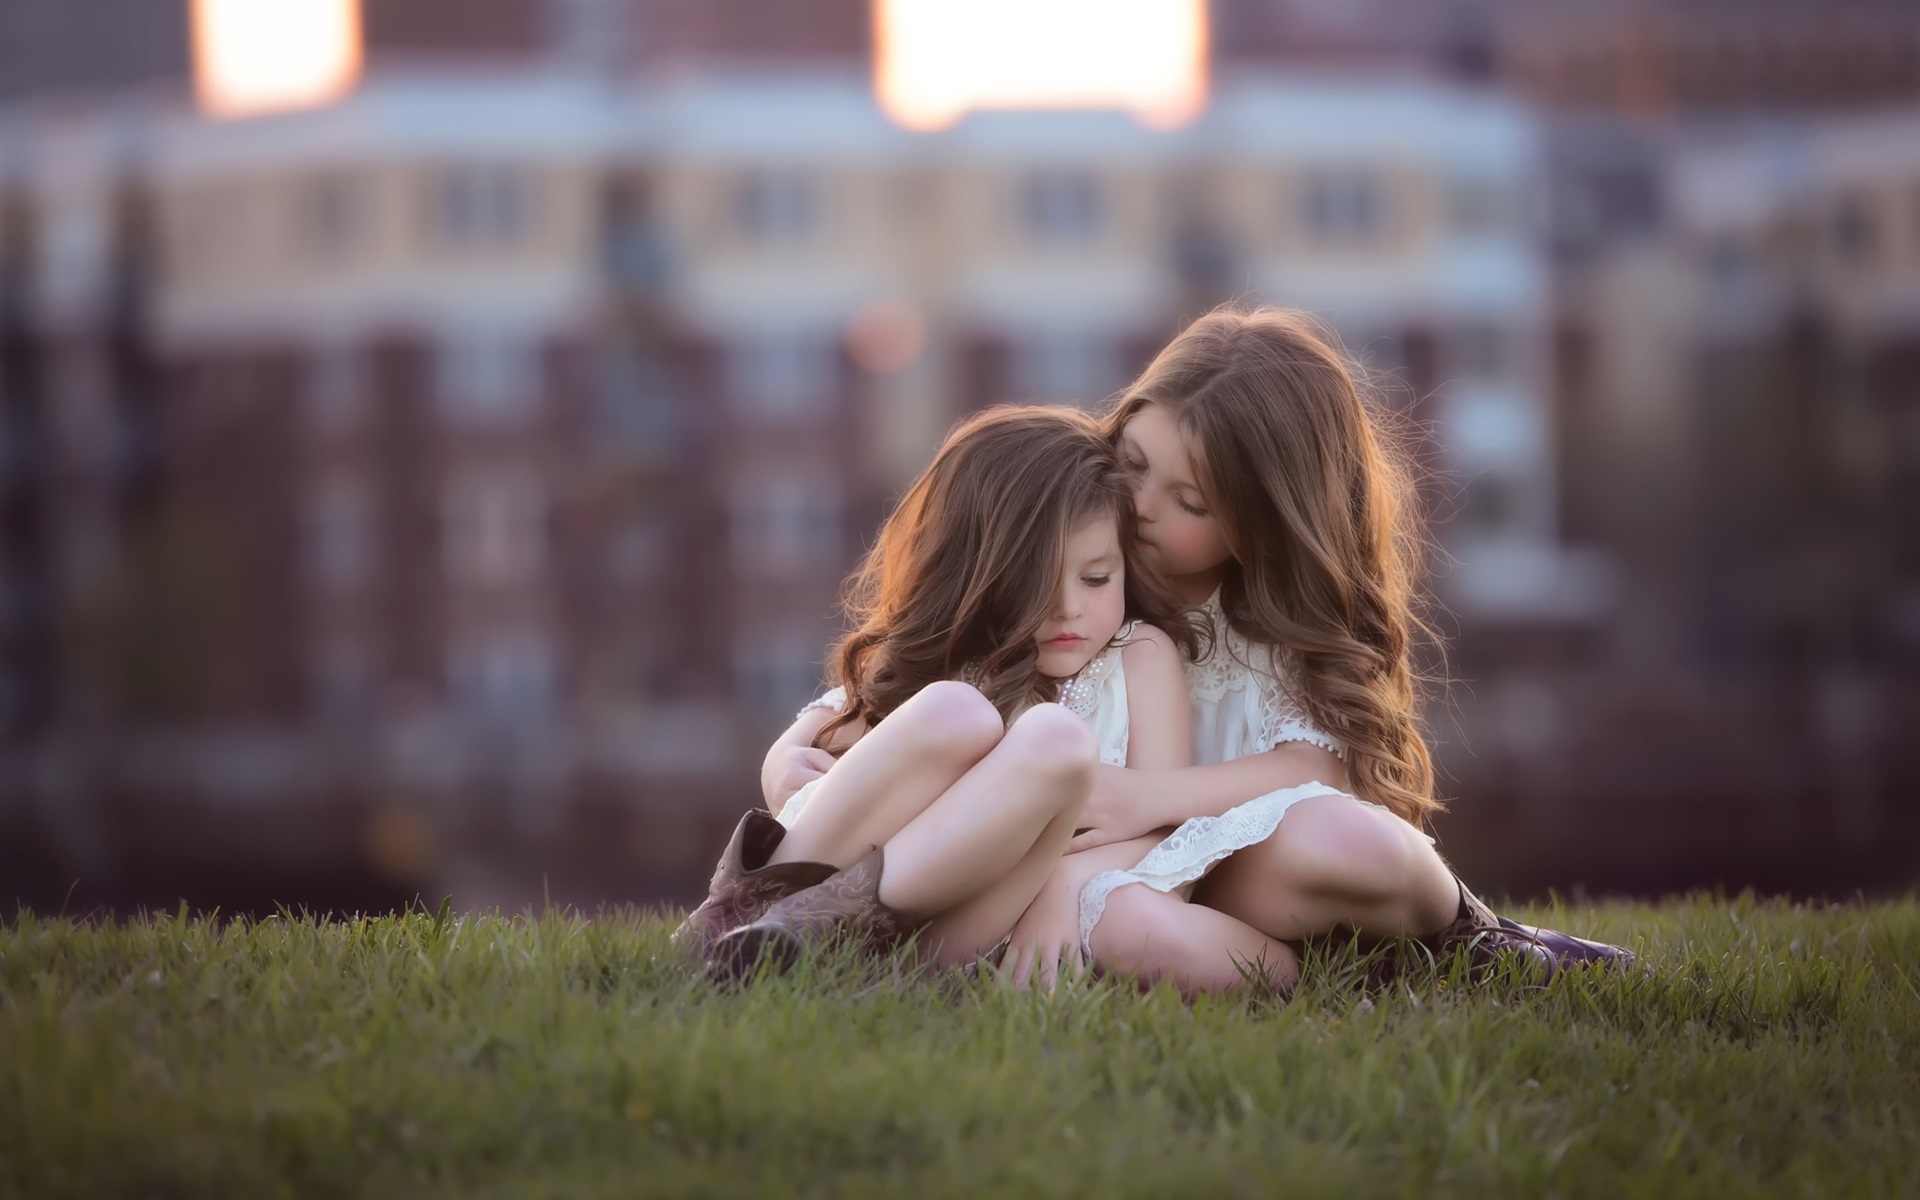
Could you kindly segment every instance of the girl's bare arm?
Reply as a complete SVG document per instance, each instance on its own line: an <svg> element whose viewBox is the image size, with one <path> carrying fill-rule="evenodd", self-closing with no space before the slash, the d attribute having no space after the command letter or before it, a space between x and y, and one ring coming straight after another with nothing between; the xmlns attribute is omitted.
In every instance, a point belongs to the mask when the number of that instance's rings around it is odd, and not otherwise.
<svg viewBox="0 0 1920 1200"><path fill-rule="evenodd" d="M1192 757L1191 706L1178 649L1159 629L1141 625L1121 652L1124 667L1129 724L1127 770L1171 770L1190 766Z"/></svg>
<svg viewBox="0 0 1920 1200"><path fill-rule="evenodd" d="M1224 763L1169 769L1098 768L1094 791L1080 818L1083 829L1070 844L1070 851L1079 851L1140 835L1144 831L1180 823L1195 816L1216 816L1268 792L1317 781L1345 791L1348 782L1342 762L1328 750L1308 743L1291 741L1272 750Z"/></svg>
<svg viewBox="0 0 1920 1200"><path fill-rule="evenodd" d="M761 781L763 799L771 812L777 815L794 793L812 779L824 774L832 765L834 757L825 750L812 748L813 739L834 714L830 708L818 707L803 711L771 746L763 762ZM834 737L834 749L841 750L857 741L860 731L843 728Z"/></svg>

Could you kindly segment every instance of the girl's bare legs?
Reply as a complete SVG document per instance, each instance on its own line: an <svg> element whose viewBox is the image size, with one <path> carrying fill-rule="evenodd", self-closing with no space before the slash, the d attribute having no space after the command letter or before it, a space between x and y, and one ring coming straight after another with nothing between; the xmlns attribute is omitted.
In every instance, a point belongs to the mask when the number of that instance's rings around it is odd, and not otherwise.
<svg viewBox="0 0 1920 1200"><path fill-rule="evenodd" d="M1058 704L1044 704L1022 713L995 748L887 844L879 897L887 905L910 913L935 914L920 941L929 960L944 965L969 961L991 950L1008 932L1037 895L1072 836L1081 808L1090 792L1099 749L1091 729L1083 720Z"/></svg>
<svg viewBox="0 0 1920 1200"><path fill-rule="evenodd" d="M1110 893L1106 909L1089 940L1096 964L1106 973L1133 977L1145 984L1169 978L1188 997L1204 992L1218 993L1237 988L1262 975L1275 987L1289 992L1299 975L1299 957L1290 947L1228 914L1139 884L1129 884Z"/></svg>
<svg viewBox="0 0 1920 1200"><path fill-rule="evenodd" d="M925 687L854 744L824 776L807 806L771 857L773 863L812 861L848 867L876 846L886 845L909 823L965 775L1002 740L1004 727L998 712L975 688L959 682L941 681Z"/></svg>
<svg viewBox="0 0 1920 1200"><path fill-rule="evenodd" d="M1203 881L1195 899L1274 938L1291 941L1352 929L1366 940L1437 933L1455 918L1461 900L1453 873L1419 831L1391 813L1346 796L1329 794L1305 799L1289 808L1271 837L1232 855Z"/></svg>
<svg viewBox="0 0 1920 1200"><path fill-rule="evenodd" d="M979 692L966 684L943 682L927 686L856 743L827 774L772 858L773 862L820 861L849 866L875 846L885 847L880 902L904 912L934 916L921 941L941 963L968 961L993 948L1032 902L1072 835L1079 812L1091 788L1098 746L1087 722L1057 704L1035 705L1004 730L998 713Z"/></svg>

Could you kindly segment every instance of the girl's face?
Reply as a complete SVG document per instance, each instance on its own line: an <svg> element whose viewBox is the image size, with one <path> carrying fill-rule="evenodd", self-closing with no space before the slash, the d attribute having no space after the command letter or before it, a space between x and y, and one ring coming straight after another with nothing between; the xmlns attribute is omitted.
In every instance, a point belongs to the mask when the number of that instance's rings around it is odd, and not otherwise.
<svg viewBox="0 0 1920 1200"><path fill-rule="evenodd" d="M1036 636L1039 671L1050 678L1067 678L1077 673L1116 636L1124 620L1125 598L1124 561L1115 518L1110 515L1094 518L1068 536L1052 612Z"/></svg>
<svg viewBox="0 0 1920 1200"><path fill-rule="evenodd" d="M1220 570L1231 558L1226 539L1198 485L1185 443L1173 418L1162 407L1148 403L1122 428L1120 454L1134 475L1133 492L1142 558L1163 573L1189 600L1204 599L1218 583Z"/></svg>

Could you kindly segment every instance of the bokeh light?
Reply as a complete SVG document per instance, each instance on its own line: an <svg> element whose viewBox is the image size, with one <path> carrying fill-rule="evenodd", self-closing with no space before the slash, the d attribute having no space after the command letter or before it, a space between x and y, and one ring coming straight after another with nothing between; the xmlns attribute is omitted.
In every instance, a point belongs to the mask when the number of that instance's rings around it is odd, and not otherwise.
<svg viewBox="0 0 1920 1200"><path fill-rule="evenodd" d="M220 117L244 117L325 105L350 91L361 70L361 44L358 0L193 0L192 11L196 95L203 112Z"/></svg>
<svg viewBox="0 0 1920 1200"><path fill-rule="evenodd" d="M938 130L975 109L1126 109L1153 127L1176 127L1192 119L1204 105L1207 87L1207 17L1202 0L910 0L875 0L876 85L882 105L893 120L913 130Z"/></svg>

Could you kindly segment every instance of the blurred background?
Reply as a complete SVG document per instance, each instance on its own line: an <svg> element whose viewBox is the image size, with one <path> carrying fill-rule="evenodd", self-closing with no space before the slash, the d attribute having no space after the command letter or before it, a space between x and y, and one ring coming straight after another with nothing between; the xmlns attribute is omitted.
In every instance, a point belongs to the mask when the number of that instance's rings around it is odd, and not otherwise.
<svg viewBox="0 0 1920 1200"><path fill-rule="evenodd" d="M1000 400L1101 403L1194 315L1230 297L1299 305L1325 317L1421 433L1453 684L1429 709L1453 809L1437 823L1444 850L1487 892L1649 893L1712 885L1847 896L1920 882L1920 9L1903 0L0 0L0 906L376 909L451 893L460 907L691 901L756 785L764 745L818 687L839 584L898 491L958 417Z"/></svg>

